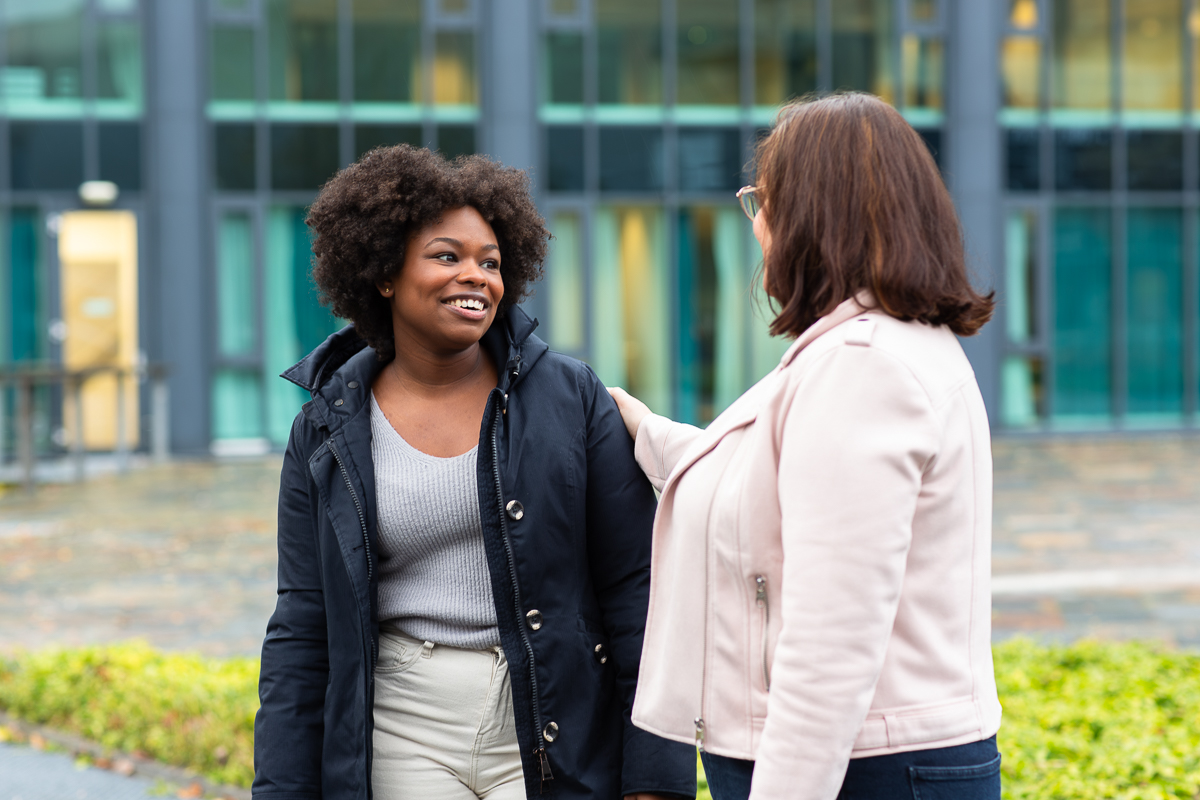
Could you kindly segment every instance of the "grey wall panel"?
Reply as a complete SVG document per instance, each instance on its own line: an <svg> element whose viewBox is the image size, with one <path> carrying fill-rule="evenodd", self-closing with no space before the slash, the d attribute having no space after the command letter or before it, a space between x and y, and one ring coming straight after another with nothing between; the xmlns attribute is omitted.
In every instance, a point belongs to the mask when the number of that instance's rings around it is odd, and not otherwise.
<svg viewBox="0 0 1200 800"><path fill-rule="evenodd" d="M990 0L957 0L949 4L950 17L947 75L947 122L944 170L964 228L969 260L979 289L996 288L998 301L1001 297L1003 269L1000 140L998 117L1000 94L998 35L1002 22L1003 5ZM988 324L979 335L962 341L974 368L994 429L999 421L999 384L1003 326L999 319Z"/></svg>
<svg viewBox="0 0 1200 800"><path fill-rule="evenodd" d="M203 100L203 65L204 19L201 0L156 0L153 5L149 53L153 81L148 99L147 124L154 133L150 140L149 171L153 178L153 197L156 234L147 268L158 272L158 294L152 327L157 335L160 358L170 366L170 428L172 452L183 454L207 453L210 439L209 386L209 304L206 278L209 246L205 210L208 191Z"/></svg>

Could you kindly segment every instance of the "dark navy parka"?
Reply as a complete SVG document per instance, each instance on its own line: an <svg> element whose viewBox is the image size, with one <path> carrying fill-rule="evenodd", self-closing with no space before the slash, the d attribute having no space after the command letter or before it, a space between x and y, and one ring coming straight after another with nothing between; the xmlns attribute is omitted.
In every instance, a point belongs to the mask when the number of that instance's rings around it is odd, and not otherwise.
<svg viewBox="0 0 1200 800"><path fill-rule="evenodd" d="M654 492L633 458L632 444L614 402L592 370L580 362L553 352L531 332L537 324L516 306L494 322L482 342L501 374L483 415L478 450L478 486L483 535L501 641L510 669L514 710L527 793L530 797L618 799L629 793L648 792L692 798L695 792L695 748L667 741L634 727L630 720L647 611ZM350 327L333 335L282 376L311 391L312 397L294 422L282 469L278 517L278 601L263 644L260 684L261 708L256 719L254 797L275 800L371 798L373 670L378 648L376 569L378 541L370 417L370 386L383 364Z"/></svg>

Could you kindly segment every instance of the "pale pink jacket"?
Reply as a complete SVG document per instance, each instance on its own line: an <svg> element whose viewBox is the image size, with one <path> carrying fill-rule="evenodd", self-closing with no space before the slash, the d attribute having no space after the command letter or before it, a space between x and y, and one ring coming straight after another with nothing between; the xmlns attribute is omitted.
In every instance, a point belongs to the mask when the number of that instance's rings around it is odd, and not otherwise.
<svg viewBox="0 0 1200 800"><path fill-rule="evenodd" d="M710 753L756 761L751 799L835 800L850 758L959 745L995 735L1001 720L990 649L990 556L992 483L989 424L972 369L952 331L866 311L852 298L810 328L790 347L778 367L703 430L655 416L644 418L636 438L636 459L661 494L654 530L649 615L633 717L635 725L671 740L701 743Z"/></svg>

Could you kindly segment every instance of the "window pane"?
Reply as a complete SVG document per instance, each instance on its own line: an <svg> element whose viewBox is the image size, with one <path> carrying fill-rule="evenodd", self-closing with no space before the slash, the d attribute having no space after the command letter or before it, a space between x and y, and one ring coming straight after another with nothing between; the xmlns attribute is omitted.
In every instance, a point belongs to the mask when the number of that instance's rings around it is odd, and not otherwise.
<svg viewBox="0 0 1200 800"><path fill-rule="evenodd" d="M354 100L360 102L395 102L420 103L423 94L421 84L421 0L353 0Z"/></svg>
<svg viewBox="0 0 1200 800"><path fill-rule="evenodd" d="M793 97L801 96L817 90L816 0L755 0L755 103L762 105L778 105Z"/></svg>
<svg viewBox="0 0 1200 800"><path fill-rule="evenodd" d="M444 125L439 127L437 133L438 149L446 159L451 160L461 155L470 155L476 153L475 136L475 126Z"/></svg>
<svg viewBox="0 0 1200 800"><path fill-rule="evenodd" d="M257 313L257 294L255 282L253 234L251 218L246 211L224 213L219 220L217 266L218 323L218 354L224 357L252 356L255 352Z"/></svg>
<svg viewBox="0 0 1200 800"><path fill-rule="evenodd" d="M582 191L585 185L584 138L583 129L579 127L563 127L557 126L547 128L548 174L548 188L553 191Z"/></svg>
<svg viewBox="0 0 1200 800"><path fill-rule="evenodd" d="M115 99L140 104L142 99L142 79L143 73L140 25L134 20L102 20L97 27L97 97L104 99Z"/></svg>
<svg viewBox="0 0 1200 800"><path fill-rule="evenodd" d="M1125 20L1122 100L1125 109L1136 110L1180 111L1182 107L1182 32L1180 23L1183 17L1182 0L1124 0Z"/></svg>
<svg viewBox="0 0 1200 800"><path fill-rule="evenodd" d="M337 0L268 0L268 15L270 98L274 100L299 101L337 101L338 91Z"/></svg>
<svg viewBox="0 0 1200 800"><path fill-rule="evenodd" d="M256 181L255 127L251 124L242 124L214 124L215 174L215 182L217 190L229 190L233 191L254 190Z"/></svg>
<svg viewBox="0 0 1200 800"><path fill-rule="evenodd" d="M661 9L658 0L596 0L597 33L599 53L599 102L614 104L657 104L663 102L662 85Z"/></svg>
<svg viewBox="0 0 1200 800"><path fill-rule="evenodd" d="M579 104L583 102L583 53L584 47L582 35L568 32L547 32L545 39L545 60L543 66L543 97L545 102L561 104Z"/></svg>
<svg viewBox="0 0 1200 800"><path fill-rule="evenodd" d="M909 7L910 19L915 22L922 23L931 22L935 20L937 15L937 4L936 0L909 0Z"/></svg>
<svg viewBox="0 0 1200 800"><path fill-rule="evenodd" d="M606 191L657 191L663 189L663 173L664 169L662 132L660 128L639 128L605 127L599 131L600 153L600 189Z"/></svg>
<svg viewBox="0 0 1200 800"><path fill-rule="evenodd" d="M893 0L840 0L832 5L833 37L833 88L872 92L890 103L895 101L892 50L894 31L892 12Z"/></svg>
<svg viewBox="0 0 1200 800"><path fill-rule="evenodd" d="M1015 128L1006 131L1006 158L1007 188L1012 191L1036 191L1040 189L1040 132L1036 129Z"/></svg>
<svg viewBox="0 0 1200 800"><path fill-rule="evenodd" d="M597 210L594 229L594 255L591 282L592 365L604 384L625 387L658 413L669 413L671 406L671 370L665 221L661 209L644 207L604 207Z"/></svg>
<svg viewBox="0 0 1200 800"><path fill-rule="evenodd" d="M13 189L75 190L83 180L83 140L82 125L77 122L12 122L10 126L10 174Z"/></svg>
<svg viewBox="0 0 1200 800"><path fill-rule="evenodd" d="M330 125L272 125L271 130L271 187L280 190L315 190L325 183L339 169L338 146L338 127Z"/></svg>
<svg viewBox="0 0 1200 800"><path fill-rule="evenodd" d="M581 220L578 211L557 212L551 217L550 226L553 237L547 268L547 280L550 297L549 341L554 348L567 352L579 352L585 347L585 330L583 242Z"/></svg>
<svg viewBox="0 0 1200 800"><path fill-rule="evenodd" d="M255 100L254 32L251 28L218 26L211 29L210 85L211 97L218 100Z"/></svg>
<svg viewBox="0 0 1200 800"><path fill-rule="evenodd" d="M1128 410L1131 414L1180 412L1182 405L1182 298L1181 255L1182 215L1178 209L1129 209L1127 226L1128 248L1127 300L1128 324Z"/></svg>
<svg viewBox="0 0 1200 800"><path fill-rule="evenodd" d="M377 147L394 145L403 143L418 147L422 146L422 128L418 125L360 125L355 127L355 159L361 158L368 151Z"/></svg>
<svg viewBox="0 0 1200 800"><path fill-rule="evenodd" d="M9 218L8 284L0 295L7 299L8 339L9 353L0 353L1 358L15 362L40 359L44 354L42 332L44 328L40 320L43 286L42 280L40 236L42 228L41 216L36 210L18 208L11 211Z"/></svg>
<svg viewBox="0 0 1200 800"><path fill-rule="evenodd" d="M1129 190L1176 191L1182 190L1183 156L1183 140L1181 131L1159 130L1128 130L1126 134L1127 148L1128 186Z"/></svg>
<svg viewBox="0 0 1200 800"><path fill-rule="evenodd" d="M677 45L678 51L677 104L737 105L739 101L739 89L738 4L722 0L686 0L677 4Z"/></svg>
<svg viewBox="0 0 1200 800"><path fill-rule="evenodd" d="M1057 189L1065 191L1078 190L1109 190L1111 186L1111 131L1104 129L1063 129L1055 131L1055 168Z"/></svg>
<svg viewBox="0 0 1200 800"><path fill-rule="evenodd" d="M1002 420L1007 427L1026 427L1036 423L1041 415L1043 388L1043 361L1037 358L1009 357L1004 360L1002 371Z"/></svg>
<svg viewBox="0 0 1200 800"><path fill-rule="evenodd" d="M214 440L258 439L263 436L262 415L262 377L256 373L242 370L220 370L215 374L212 386L212 427Z"/></svg>
<svg viewBox="0 0 1200 800"><path fill-rule="evenodd" d="M932 128L933 129L919 128L915 131L919 134L934 160L940 171L941 167L942 132L940 129Z"/></svg>
<svg viewBox="0 0 1200 800"><path fill-rule="evenodd" d="M1036 109L1040 108L1041 48L1040 40L1028 37L1007 37L1002 44L1003 104L1009 108Z"/></svg>
<svg viewBox="0 0 1200 800"><path fill-rule="evenodd" d="M141 189L141 124L134 122L113 122L98 124L99 164L99 179L115 182L122 191L135 191Z"/></svg>
<svg viewBox="0 0 1200 800"><path fill-rule="evenodd" d="M263 372L266 395L266 435L277 447L286 445L293 419L309 396L308 391L275 377L294 364L340 327L340 323L321 305L311 277L311 233L304 223L306 208L293 206L271 207L268 222L266 245L266 266L263 291Z"/></svg>
<svg viewBox="0 0 1200 800"><path fill-rule="evenodd" d="M436 37L436 54L434 66L434 103L439 104L465 104L472 105L478 103L476 80L475 55L475 38L473 33L465 32L439 32Z"/></svg>
<svg viewBox="0 0 1200 800"><path fill-rule="evenodd" d="M1005 322L1008 341L1015 344L1026 344L1035 338L1037 317L1035 255L1037 251L1037 214L1030 210L1010 212L1007 218L1005 248L1006 256Z"/></svg>
<svg viewBox="0 0 1200 800"><path fill-rule="evenodd" d="M0 8L6 33L6 65L3 71L3 94L9 104L20 103L36 104L47 99L75 99L81 97L81 26L84 0L66 0L50 4L42 0L7 0Z"/></svg>
<svg viewBox="0 0 1200 800"><path fill-rule="evenodd" d="M679 386L678 419L698 424L707 424L741 394L746 384L746 320L749 306L746 302L749 286L742 253L745 220L738 206L690 207L680 211L678 232L679 272Z"/></svg>
<svg viewBox="0 0 1200 800"><path fill-rule="evenodd" d="M679 174L680 188L685 191L736 191L743 183L742 177L743 158L740 131L736 129L697 129L683 128L678 132Z"/></svg>
<svg viewBox="0 0 1200 800"><path fill-rule="evenodd" d="M1109 110L1111 106L1110 75L1111 68L1109 3L1092 0L1054 0L1054 57L1053 104L1056 108L1087 110Z"/></svg>
<svg viewBox="0 0 1200 800"><path fill-rule="evenodd" d="M941 110L943 106L943 91L944 69L943 44L940 39L926 39L907 34L902 41L902 62L904 97L903 101L906 108L919 109Z"/></svg>
<svg viewBox="0 0 1200 800"><path fill-rule="evenodd" d="M1089 415L1106 415L1110 413L1111 232L1111 211L1101 208L1059 208L1055 216L1054 412L1056 416Z"/></svg>

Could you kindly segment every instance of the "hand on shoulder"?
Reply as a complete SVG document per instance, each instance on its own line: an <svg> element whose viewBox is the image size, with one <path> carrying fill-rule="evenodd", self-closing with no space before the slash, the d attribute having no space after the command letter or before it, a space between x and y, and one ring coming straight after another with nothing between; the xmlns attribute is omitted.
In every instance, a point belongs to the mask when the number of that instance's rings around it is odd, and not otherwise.
<svg viewBox="0 0 1200 800"><path fill-rule="evenodd" d="M643 419L652 413L649 407L620 387L612 387L607 390L615 401L620 412L625 425L631 437L636 440L638 430ZM632 797L641 797L650 800L650 795L631 796Z"/></svg>

